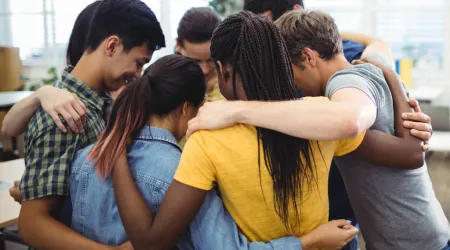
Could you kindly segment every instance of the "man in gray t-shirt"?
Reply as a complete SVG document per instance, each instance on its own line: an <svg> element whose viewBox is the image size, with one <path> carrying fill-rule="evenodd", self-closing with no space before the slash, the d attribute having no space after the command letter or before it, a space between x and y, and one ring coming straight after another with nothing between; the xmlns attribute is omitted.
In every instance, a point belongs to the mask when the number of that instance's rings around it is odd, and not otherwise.
<svg viewBox="0 0 450 250"><path fill-rule="evenodd" d="M441 249L450 238L449 224L441 207L435 196L426 165L420 168L412 170L402 170L371 164L352 154L334 159L344 179L348 194L356 216L361 227L366 244L372 249ZM363 64L350 67L335 73L327 83L325 95L330 98L337 90L345 88L355 88L364 92L373 102L377 108L377 116L375 122L371 128L390 134L394 134L394 118L393 101L390 90L381 71L371 64Z"/></svg>

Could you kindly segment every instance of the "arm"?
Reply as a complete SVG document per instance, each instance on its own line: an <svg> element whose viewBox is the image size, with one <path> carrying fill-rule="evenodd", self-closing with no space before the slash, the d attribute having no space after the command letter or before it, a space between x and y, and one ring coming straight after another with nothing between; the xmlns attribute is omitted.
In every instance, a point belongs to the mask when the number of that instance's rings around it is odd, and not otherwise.
<svg viewBox="0 0 450 250"><path fill-rule="evenodd" d="M386 62L388 66L394 68L394 61L391 49L387 43L381 39L370 35L354 33L349 33L345 32L340 34L343 39L354 41L361 44L365 46L365 48L361 57L362 58L373 56L375 54L383 59L382 60Z"/></svg>
<svg viewBox="0 0 450 250"><path fill-rule="evenodd" d="M42 125L37 125L51 122L51 118L45 115L44 111L40 110L35 122L32 123L33 129L30 129L25 144L27 148L26 160L27 164L22 180L20 183L20 189L23 201L19 217L19 233L21 237L26 243L35 248L42 249L108 249L109 247L100 245L82 236L55 219L52 215L60 214L63 202L69 194L69 169L81 139L79 134L75 134L71 132L63 133L53 123L53 127L45 127Z"/></svg>
<svg viewBox="0 0 450 250"><path fill-rule="evenodd" d="M45 111L50 115L56 124L63 132L68 132L60 119L59 115L61 115L73 131L82 131L84 127L82 121L86 113L85 105L79 100L77 96L64 90L49 86L43 86L30 96L16 103L6 115L2 125L2 133L9 136L16 136L24 132L27 125L36 111L42 106Z"/></svg>
<svg viewBox="0 0 450 250"><path fill-rule="evenodd" d="M60 210L64 198L61 196L49 196L29 201L24 201L20 211L19 222L19 232L22 239L32 246L38 249L53 249L57 250L64 249L71 249L75 250L82 249L114 249L116 248L101 245L84 237L53 218L51 214L56 213Z"/></svg>
<svg viewBox="0 0 450 250"><path fill-rule="evenodd" d="M365 159L373 163L401 169L413 169L423 166L424 160L424 154L422 148L421 139L415 137L411 134L409 129L403 126L402 114L412 112L411 106L406 98L401 81L396 73L391 69L376 61L370 60L375 64L382 69L386 80L390 88L394 104L394 120L395 136L375 130L371 130L367 131L364 141L361 145L355 152Z"/></svg>
<svg viewBox="0 0 450 250"><path fill-rule="evenodd" d="M335 140L356 137L373 124L376 116L376 110L375 106L367 96L361 91L357 89L347 88L336 91L330 102L327 98L311 98L300 100L277 102L239 101L220 101L204 104L196 118L192 119L189 123L188 136L200 129L215 129L227 127L237 123L242 123L274 130L296 137L314 140Z"/></svg>

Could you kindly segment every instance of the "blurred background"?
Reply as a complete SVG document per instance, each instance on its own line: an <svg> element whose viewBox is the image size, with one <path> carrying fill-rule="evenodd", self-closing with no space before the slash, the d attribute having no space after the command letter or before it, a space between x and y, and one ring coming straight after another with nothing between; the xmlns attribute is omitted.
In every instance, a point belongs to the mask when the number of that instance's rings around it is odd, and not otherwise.
<svg viewBox="0 0 450 250"><path fill-rule="evenodd" d="M384 40L390 44L395 58L397 71L402 77L412 96L418 99L424 112L430 115L433 121L434 134L430 143L431 149L427 156L429 170L437 196L450 219L450 168L449 164L450 140L450 120L449 115L450 97L450 0L304 0L305 8L321 10L334 16L340 30L374 35ZM0 91L34 90L45 84L50 84L57 80L65 66L65 57L68 40L75 20L80 11L93 0L0 0ZM176 34L178 23L185 11L192 7L211 6L223 17L242 10L242 0L143 0L153 10L161 24L166 38L166 47L153 55L153 61L163 56L174 52ZM0 147L6 148L11 147L11 139L0 135ZM17 147L21 152L23 139L19 138ZM0 123L4 114L0 113Z"/></svg>

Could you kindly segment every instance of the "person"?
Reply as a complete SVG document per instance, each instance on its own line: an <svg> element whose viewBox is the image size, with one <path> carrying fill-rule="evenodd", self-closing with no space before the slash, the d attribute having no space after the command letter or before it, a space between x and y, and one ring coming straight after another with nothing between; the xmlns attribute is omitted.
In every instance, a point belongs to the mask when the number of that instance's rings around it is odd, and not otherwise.
<svg viewBox="0 0 450 250"><path fill-rule="evenodd" d="M330 220L341 218L351 220L353 225L358 226L354 213L341 175L333 160L330 170L329 183L329 192ZM373 36L346 32L341 33L344 55L349 62L360 59L364 52L365 56L372 51L382 52L386 56L388 60L392 60L392 54L389 45L384 41ZM244 0L244 9L259 14L264 14L270 21L275 21L285 13L292 10L305 8L304 0L279 0L275 1L269 0ZM358 237L356 237L342 250L358 250ZM416 100L411 100L411 104L417 104ZM428 142L426 139L424 147L428 147Z"/></svg>
<svg viewBox="0 0 450 250"><path fill-rule="evenodd" d="M194 117L204 100L206 89L205 79L201 69L194 61L179 55L169 55L159 59L149 67L141 78L127 85L114 104L110 121L96 144L87 147L79 152L71 170L70 191L73 205L72 228L89 239L108 245L120 245L128 239L122 224L114 197L111 178L106 178L107 168L93 168L98 165L105 166L116 161L113 145L124 143L119 140L126 138L132 138L127 155L136 184L144 196L147 204L151 204L152 212L156 213L177 169L181 153L178 143L185 135L188 121ZM300 242L294 237L273 240L269 243L255 242L248 245L245 237L239 234L235 223L223 208L223 204L214 189L209 194L202 207L203 211L191 225L190 230L177 244L179 249L211 249L211 244L219 245L215 249L274 249L297 249L301 247ZM106 218L101 214L109 214ZM112 141L118 143L106 143Z"/></svg>
<svg viewBox="0 0 450 250"><path fill-rule="evenodd" d="M51 116L41 108L36 112L28 125L25 137L25 156L26 168L20 184L22 203L19 219L19 233L22 239L32 247L48 249L78 249L111 248L86 239L56 220L52 215L57 215L69 194L69 170L77 151L95 141L105 126L104 115L104 92L117 90L135 77L141 74L142 67L145 63L149 62L154 51L165 45L164 38L160 25L151 9L139 0L103 0L97 7L87 35L86 49L78 62L71 72L63 72L61 80L55 83L55 87L66 90L77 95L87 108L84 132L77 134L69 130L62 132L54 123Z"/></svg>
<svg viewBox="0 0 450 250"><path fill-rule="evenodd" d="M447 243L450 236L449 224L434 193L426 165L417 165L420 161L408 161L419 157L418 150L420 146L417 139L411 138L411 134L419 135L417 131L413 132L402 128L401 119L397 118L397 114L401 114L407 118L411 115L402 114L408 107L401 84L385 84L378 70L369 64L350 66L344 57L336 25L330 16L316 11L309 12L293 11L281 17L276 23L286 42L293 64L297 87L307 94L315 96L324 95L333 100L342 90L350 92L360 91L368 101L367 105L372 107L365 114L376 113L376 117L372 117L370 125L374 130L367 131L365 139L356 153L335 159L343 176L347 190L358 220L368 249L448 249ZM319 139L336 133L336 125L332 123L322 123L310 128L304 120L300 120L293 115L301 113L303 117L317 117L320 111L302 108L301 101L291 102L265 103L258 102L230 103L224 102L206 105L189 125L191 132L197 129L215 129L239 123L252 124L302 138L309 136L310 131L329 128L327 134L310 134ZM384 148L384 159L375 159L374 152L381 148L368 145L371 138L381 140L390 140L389 144L399 144L394 149ZM377 56L378 66L391 70L390 62L384 61L382 56ZM377 164L372 164L357 157L359 149L367 147L366 154L361 154L366 160L370 158ZM355 102L356 96L352 94L352 98L341 96L341 102ZM416 154L407 153L406 147L412 149ZM214 114L215 120L207 120ZM388 136L395 133L398 137ZM319 36L322 42L317 43ZM212 121L216 124L205 124Z"/></svg>
<svg viewBox="0 0 450 250"><path fill-rule="evenodd" d="M287 235L299 236L303 249L327 248L336 249L341 248L354 237L355 228L347 224L342 228L336 224L328 228L328 232L320 238L311 235L328 221L328 199L327 195L328 167L334 155L346 155L357 149L364 137L364 131L371 123L365 114L366 108L362 105L348 104L341 101L330 102L327 98L306 99L290 103L302 103L306 110L321 110L303 117L301 123L315 123L309 127L322 127L315 118L320 117L320 123L331 125L340 133L332 140L308 141L259 127L236 125L222 130L198 131L190 137L183 152L177 172L155 216L135 185L129 169L124 146L114 142L112 151L122 155L109 157L118 161L111 170L111 162L96 166L111 176L118 208L126 231L135 249L169 249L197 214L209 190L217 186L227 209L244 235L251 241L264 241ZM215 31L211 43L211 55L216 63L221 93L229 100L253 100L272 101L293 100L297 98L291 63L283 40L277 28L265 18L245 11L226 18ZM390 150L397 146L371 139L371 144L378 144L378 150L387 146ZM404 150L410 153L423 152L418 142L416 146ZM423 158L407 157L409 161L419 165ZM349 126L360 123L361 127ZM376 150L371 152L380 157ZM354 139L339 140L350 137ZM358 151L366 151L367 147Z"/></svg>
<svg viewBox="0 0 450 250"><path fill-rule="evenodd" d="M201 67L207 81L207 88L206 101L224 100L218 88L217 73L216 75L214 63L211 58L210 49L212 34L221 21L220 17L210 8L206 7L195 7L186 11L180 21L177 29L176 52L184 56L194 59Z"/></svg>

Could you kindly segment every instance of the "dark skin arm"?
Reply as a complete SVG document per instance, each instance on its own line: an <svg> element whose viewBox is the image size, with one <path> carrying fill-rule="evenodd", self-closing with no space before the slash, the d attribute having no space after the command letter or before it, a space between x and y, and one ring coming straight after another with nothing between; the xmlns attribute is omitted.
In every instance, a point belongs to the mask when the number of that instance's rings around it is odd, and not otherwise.
<svg viewBox="0 0 450 250"><path fill-rule="evenodd" d="M65 249L69 250L88 249L99 249L103 250L120 249L132 249L129 243L119 247L113 247L102 245L88 239L74 231L52 217L55 212L60 210L64 201L61 196L49 196L29 201L24 201L21 208L19 219L19 233L22 239L28 244L38 249L53 249L58 250Z"/></svg>
<svg viewBox="0 0 450 250"><path fill-rule="evenodd" d="M424 163L424 153L422 147L422 140L411 135L410 130L402 125L404 121L402 117L402 113L409 113L413 112L404 92L401 81L394 70L375 59L371 60L367 60L382 70L392 94L394 105L394 122L395 136L375 130L368 130L362 143L356 151L355 149L355 154L372 163L389 167L401 169L411 169L420 168ZM355 62L358 63L365 63L363 62Z"/></svg>
<svg viewBox="0 0 450 250"><path fill-rule="evenodd" d="M175 245L179 238L186 230L198 212L206 196L207 191L199 189L186 185L174 180L168 190L163 200L156 219L135 184L127 165L126 153L124 152L120 157L113 170L112 175L112 181L115 192L115 196L124 227L131 242L136 250L150 249L154 250L165 249L170 249Z"/></svg>

